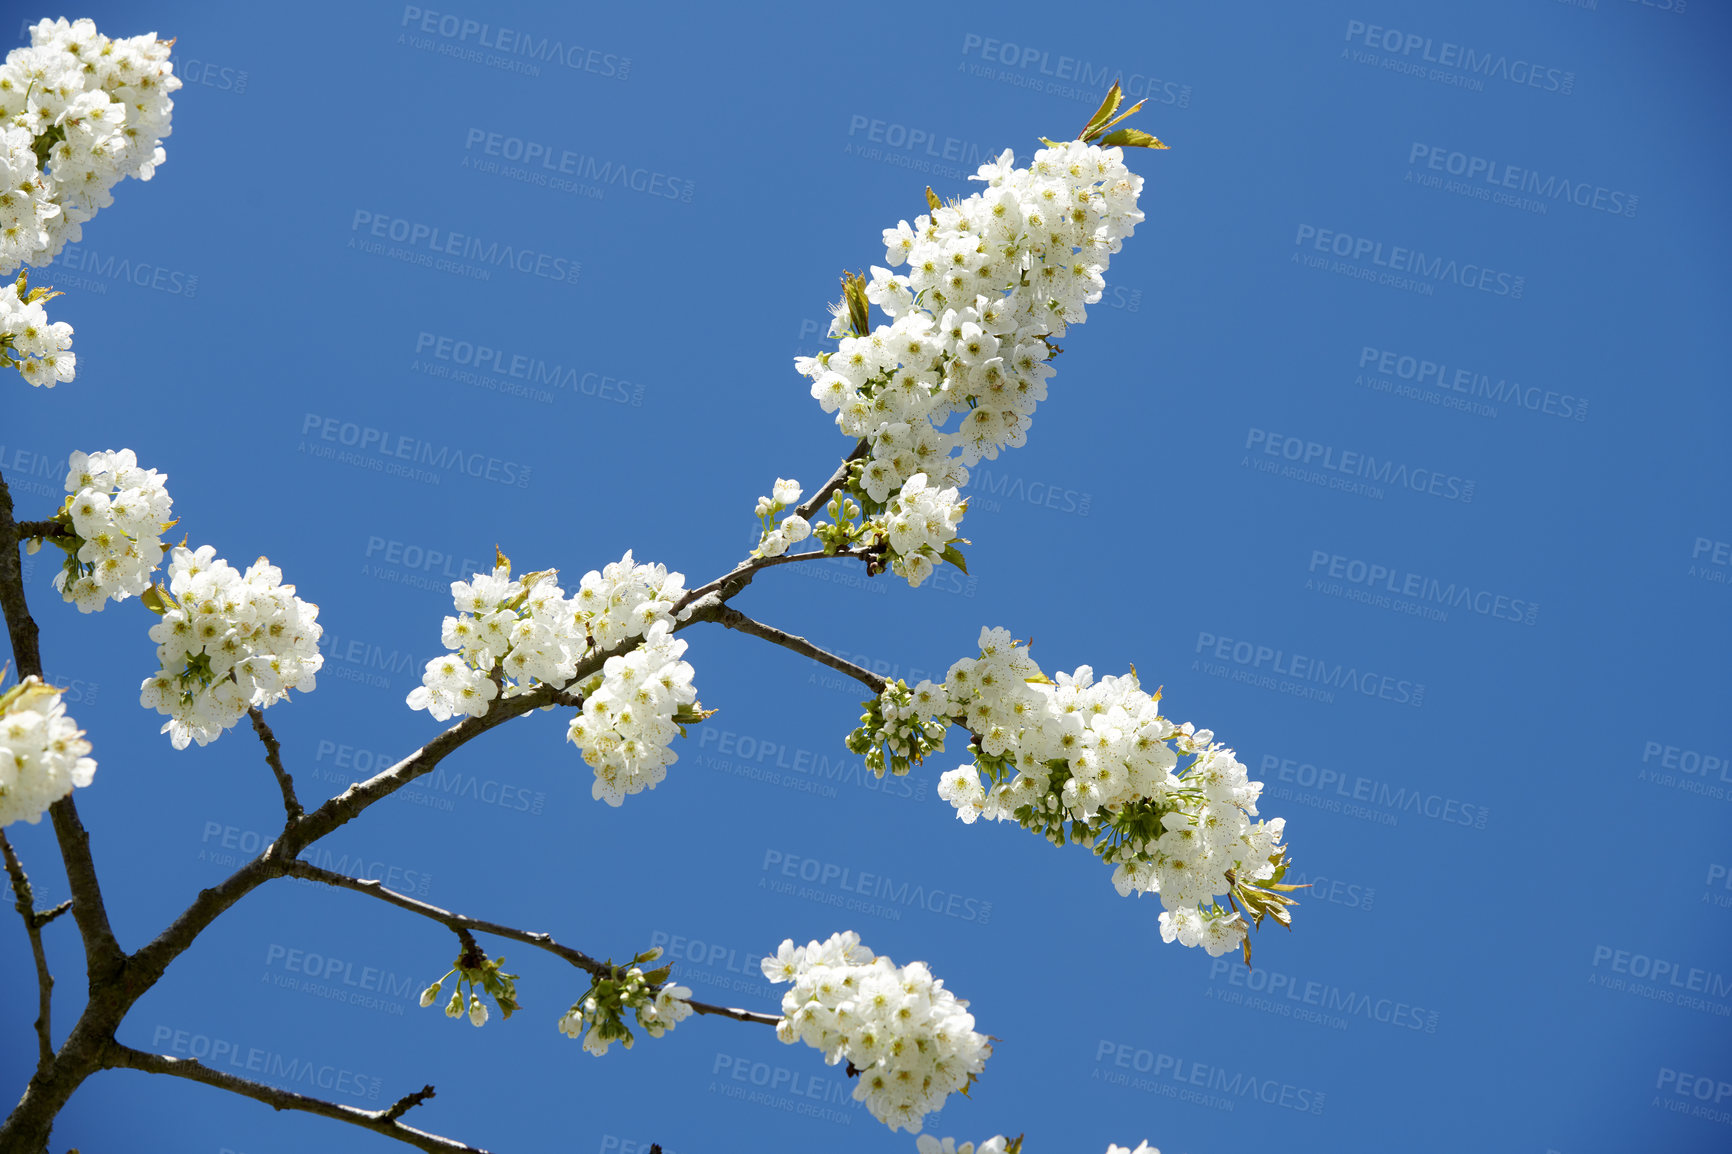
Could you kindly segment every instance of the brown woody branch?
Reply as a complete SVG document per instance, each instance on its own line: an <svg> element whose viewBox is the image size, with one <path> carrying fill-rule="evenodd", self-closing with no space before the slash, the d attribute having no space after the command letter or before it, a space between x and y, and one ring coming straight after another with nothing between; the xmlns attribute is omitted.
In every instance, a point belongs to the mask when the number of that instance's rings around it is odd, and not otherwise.
<svg viewBox="0 0 1732 1154"><path fill-rule="evenodd" d="M385 1110L369 1111L281 1089L204 1066L195 1059L183 1059L141 1051L113 1041L104 1053L104 1065L110 1068L125 1068L185 1078L263 1102L276 1110L296 1110L344 1122L375 1132L434 1154L488 1154L485 1150L404 1125L398 1120L406 1111L435 1095L432 1085L403 1097Z"/></svg>

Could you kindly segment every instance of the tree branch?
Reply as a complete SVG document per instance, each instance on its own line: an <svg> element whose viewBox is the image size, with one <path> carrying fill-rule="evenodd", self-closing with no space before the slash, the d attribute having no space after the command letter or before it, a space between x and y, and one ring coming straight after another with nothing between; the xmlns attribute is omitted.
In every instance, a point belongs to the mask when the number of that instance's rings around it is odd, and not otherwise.
<svg viewBox="0 0 1732 1154"><path fill-rule="evenodd" d="M801 505L797 507L796 513L807 520L828 501L830 497L845 484L853 462L867 456L870 451L870 442L862 438L828 481Z"/></svg>
<svg viewBox="0 0 1732 1154"><path fill-rule="evenodd" d="M404 1097L385 1110L371 1111L335 1103L260 1083L206 1067L194 1059L182 1059L141 1051L113 1041L104 1052L104 1064L110 1068L128 1068L150 1073L182 1077L260 1101L277 1110L297 1110L348 1123L397 1140L433 1154L488 1154L485 1150L404 1125L398 1119L406 1111L435 1094L431 1085Z"/></svg>
<svg viewBox="0 0 1732 1154"><path fill-rule="evenodd" d="M712 620L728 628L762 638L850 676L861 682L877 694L882 692L887 683L886 679L829 652L803 638L757 621L732 607L723 605L705 614L705 619Z"/></svg>
<svg viewBox="0 0 1732 1154"><path fill-rule="evenodd" d="M276 777L282 792L287 824L292 826L303 816L304 810L295 793L292 778L284 768L280 759L281 746L265 720L261 709L253 705L247 710L253 728L265 748L266 760Z"/></svg>
<svg viewBox="0 0 1732 1154"><path fill-rule="evenodd" d="M51 1017L51 993L54 982L48 966L40 929L57 914L40 913L35 910L33 892L25 872L9 840L0 831L0 848L15 896L15 907L25 923L35 964L39 994L39 1012L35 1025L39 1050L38 1070L45 1069L53 1060L54 1048L52 1044Z"/></svg>
<svg viewBox="0 0 1732 1154"><path fill-rule="evenodd" d="M285 872L290 875L365 894L444 925L462 937L470 933L482 933L536 947L553 954L594 977L610 976L612 967L580 951L557 942L547 933L527 931L455 913L390 890L376 879L358 879L296 859L286 865ZM773 1025L780 1020L778 1015L720 1006L692 1001L693 1012ZM471 941L464 937L466 948Z"/></svg>
<svg viewBox="0 0 1732 1154"><path fill-rule="evenodd" d="M70 793L49 808L66 871L73 902L73 913L85 946L88 977L92 984L114 980L126 958L113 935L90 853L88 835L79 818ZM4 614L19 678L42 675L38 628L29 611L18 558L19 528L14 519L12 498L4 477L0 474L0 609Z"/></svg>
<svg viewBox="0 0 1732 1154"><path fill-rule="evenodd" d="M49 520L17 522L19 539L71 536L71 532L58 522Z"/></svg>

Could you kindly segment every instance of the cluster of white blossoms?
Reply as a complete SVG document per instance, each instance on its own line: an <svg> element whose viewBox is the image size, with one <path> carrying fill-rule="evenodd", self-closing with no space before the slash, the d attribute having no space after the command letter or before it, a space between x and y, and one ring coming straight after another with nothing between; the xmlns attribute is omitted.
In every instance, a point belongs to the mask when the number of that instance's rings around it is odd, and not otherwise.
<svg viewBox="0 0 1732 1154"><path fill-rule="evenodd" d="M1122 149L1073 141L1039 150L1028 168L1016 168L1011 150L978 170L986 189L946 206L929 195L931 213L884 231L887 263L905 274L874 266L870 283L849 282L829 335L840 338L837 351L796 359L796 369L812 380L811 393L847 436L867 441L871 450L850 488L875 518L895 493L939 524L955 525L959 490L968 483L970 465L1025 442L1037 403L1046 398L1053 339L1086 318L1086 305L1099 300L1109 259L1144 218L1136 203L1144 181L1124 167ZM891 321L867 330L868 303L883 311ZM907 486L920 474L928 497L915 498ZM923 566L911 565L907 577L924 576Z"/></svg>
<svg viewBox="0 0 1732 1154"><path fill-rule="evenodd" d="M169 556L167 590L159 586L145 595L146 603L163 615L149 631L162 669L142 684L140 704L169 716L161 731L170 734L174 748L184 749L192 740L203 746L237 723L250 707L264 708L288 697L290 689L311 692L324 659L317 646L323 630L317 622L318 607L295 596L295 586L281 584L281 571L262 557L241 574L206 545L195 551L177 545Z"/></svg>
<svg viewBox="0 0 1732 1154"><path fill-rule="evenodd" d="M630 967L612 966L609 973L595 977L589 990L556 1024L560 1032L573 1040L582 1039L585 1051L602 1057L616 1040L629 1050L635 1040L623 1017L628 1009L633 1012L640 1026L653 1038L659 1038L693 1013L690 1003L691 989L667 982L668 967L646 973L635 963L653 961L662 954L658 947L637 956Z"/></svg>
<svg viewBox="0 0 1732 1154"><path fill-rule="evenodd" d="M50 805L71 793L73 788L90 785L96 768L83 732L66 713L61 689L45 685L40 678L31 675L0 696L0 828L21 820L35 824Z"/></svg>
<svg viewBox="0 0 1732 1154"><path fill-rule="evenodd" d="M81 240L81 225L112 203L111 188L127 175L148 181L165 158L160 139L169 135L173 103L169 95L181 86L169 60L171 45L150 34L117 40L101 35L90 20L42 20L31 29L32 45L11 50L0 68L0 275L9 275L21 265L41 266L52 261L66 243ZM0 299L0 363L15 365L33 386L73 380L75 363L70 351L71 326L48 323L39 303L19 300L17 291Z"/></svg>
<svg viewBox="0 0 1732 1154"><path fill-rule="evenodd" d="M32 45L11 50L0 68L0 124L4 124L4 193L0 193L0 270L8 274L20 264L41 265L53 260L65 243L81 240L81 225L113 202L109 190L126 175L149 181L166 156L159 139L171 134L172 94L182 86L170 63L171 44L148 34L117 40L100 34L91 20L43 20L31 29Z"/></svg>
<svg viewBox="0 0 1732 1154"><path fill-rule="evenodd" d="M1245 766L1208 731L1175 725L1159 713L1159 694L1144 693L1135 674L1096 679L1088 666L1050 680L1005 629L985 628L979 636L980 656L955 662L943 682L889 686L849 740L850 749L887 744L895 755L919 760L923 718L951 721L971 731L974 763L942 774L938 791L965 823L987 818L1018 823L1055 843L1086 842L1116 870L1112 878L1120 893L1157 892L1165 909L1160 918L1163 940L1203 946L1212 956L1246 947L1246 914L1259 923L1266 913L1287 925L1283 819L1252 822L1262 785L1248 780ZM1194 756L1190 765L1178 769L1180 754ZM1232 913L1215 903L1225 894Z"/></svg>
<svg viewBox="0 0 1732 1154"><path fill-rule="evenodd" d="M652 624L642 643L628 653L607 658L598 687L586 691L581 712L569 724L568 739L578 746L596 776L591 795L618 808L625 797L652 788L665 779L666 767L679 759L670 746L675 736L683 734L682 722L700 719L692 712L697 702L692 665L680 659L688 644L671 636L671 625L663 619Z"/></svg>
<svg viewBox="0 0 1732 1154"><path fill-rule="evenodd" d="M755 556L772 557L783 555L790 545L797 544L811 535L812 530L808 521L796 513L775 520L784 510L797 504L803 491L797 480L777 478L771 495L758 498L756 514L762 525L760 542L755 551Z"/></svg>
<svg viewBox="0 0 1732 1154"><path fill-rule="evenodd" d="M68 322L49 322L43 302L55 295L43 288L29 289L22 273L17 282L0 286L0 367L16 368L30 385L50 387L75 378L76 358L71 349L73 328Z"/></svg>
<svg viewBox="0 0 1732 1154"><path fill-rule="evenodd" d="M992 1051L986 1036L976 1032L966 1002L958 999L919 961L900 968L862 945L857 934L849 930L798 948L785 939L775 956L763 958L762 970L769 982L793 982L793 988L784 994L776 1036L787 1044L799 1040L823 1052L828 1065L846 1060L858 1080L852 1097L864 1101L873 1116L894 1130L920 1131L926 1114L939 1110L950 1093L968 1089Z"/></svg>
<svg viewBox="0 0 1732 1154"><path fill-rule="evenodd" d="M120 601L146 592L164 551L160 535L173 525L171 499L165 487L166 478L154 470L142 470L133 451L126 449L92 453L72 452L65 487L70 495L54 518L68 533L50 539L68 553L63 569L54 579L55 588L82 612L100 611L109 600ZM40 548L41 538L32 538L27 546L32 553Z"/></svg>
<svg viewBox="0 0 1732 1154"><path fill-rule="evenodd" d="M566 690L581 663L627 642L642 639L631 651L609 657L601 670L580 685L585 703L567 733L596 773L593 796L617 807L629 795L657 785L678 756L668 747L684 723L698 720L692 666L681 659L687 642L672 637L674 607L685 594L683 575L658 564L636 564L628 550L621 561L585 574L576 593L567 598L552 569L512 578L509 560L500 555L494 572L451 585L457 615L445 618L441 640L454 653L428 662L421 685L408 695L407 704L443 722L458 714L480 717L496 697L530 693L539 683Z"/></svg>

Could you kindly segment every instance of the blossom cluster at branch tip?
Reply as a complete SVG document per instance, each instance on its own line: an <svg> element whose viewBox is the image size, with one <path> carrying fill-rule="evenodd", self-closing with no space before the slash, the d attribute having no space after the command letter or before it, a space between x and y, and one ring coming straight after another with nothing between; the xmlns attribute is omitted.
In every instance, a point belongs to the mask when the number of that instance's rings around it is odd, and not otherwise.
<svg viewBox="0 0 1732 1154"><path fill-rule="evenodd" d="M911 690L901 682L888 685L847 741L855 753L882 745L914 762L927 752L911 739L927 723L952 722L970 731L972 763L941 774L937 793L969 824L980 817L1017 823L1056 844L1086 841L1100 858L1116 867L1112 881L1121 894L1158 893L1165 910L1159 918L1164 941L1203 947L1214 957L1239 947L1249 961L1246 919L1259 925L1264 915L1290 926L1291 887L1281 882L1287 866L1283 819L1252 822L1263 785L1248 780L1245 766L1207 730L1172 723L1159 712L1160 693L1144 693L1135 674L1096 678L1088 665L1050 680L1005 629L983 628L979 638L980 657L956 661L942 682L922 681ZM1180 754L1194 759L1179 769ZM1225 895L1230 912L1215 900Z"/></svg>
<svg viewBox="0 0 1732 1154"><path fill-rule="evenodd" d="M512 578L510 560L498 554L494 572L451 585L457 615L445 617L441 640L453 653L427 662L422 685L409 693L406 703L443 721L459 714L480 717L496 697L522 695L544 684L563 691L571 686L579 664L636 640L638 645L608 657L600 670L575 687L584 699L566 734L596 774L592 795L617 807L627 796L658 785L677 756L669 747L684 725L701 721L691 665L681 659L687 643L672 636L674 607L685 594L683 575L659 565L635 563L629 550L620 561L584 575L577 592L567 597L552 569Z"/></svg>
<svg viewBox="0 0 1732 1154"><path fill-rule="evenodd" d="M43 20L31 28L32 45L11 50L0 65L0 275L8 276L21 265L42 266L52 261L66 243L81 240L81 225L112 203L111 188L127 175L148 181L166 157L160 140L171 133L172 93L182 86L169 61L171 45L150 34L115 40L99 33L91 20ZM49 325L38 303L25 303L0 291L0 332L12 338L9 348L0 336L0 364L15 365L33 386L73 380L74 359L69 352L71 328L63 323ZM28 338L14 327L22 323L36 331Z"/></svg>
<svg viewBox="0 0 1732 1154"><path fill-rule="evenodd" d="M164 556L161 534L173 526L171 499L165 487L166 478L155 470L141 470L131 449L90 453L72 452L65 487L70 495L52 520L66 531L48 539L67 554L62 570L54 577L54 587L82 612L101 611L109 600L121 601L149 590L152 575ZM43 538L31 538L26 548L33 553L39 549Z"/></svg>
<svg viewBox="0 0 1732 1154"><path fill-rule="evenodd" d="M758 498L755 512L762 526L760 542L751 555L759 558L780 556L792 545L804 540L813 532L807 520L796 513L777 519L784 510L798 503L803 489L796 480L777 478L770 496Z"/></svg>
<svg viewBox="0 0 1732 1154"><path fill-rule="evenodd" d="M617 1041L630 1050L635 1037L623 1018L627 1010L632 1011L638 1022L652 1038L659 1038L692 1014L691 989L668 982L671 966L645 972L640 964L657 961L663 952L658 946L637 955L629 966L615 966L609 961L606 974L594 976L589 990L557 1022L559 1031L574 1040L581 1039L585 1050L599 1058Z"/></svg>
<svg viewBox="0 0 1732 1154"><path fill-rule="evenodd" d="M76 358L71 349L73 328L68 322L49 322L44 302L59 295L44 287L29 288L26 273L20 272L16 281L0 287L0 367L16 368L30 385L53 388L57 383L72 381L75 375ZM0 222L0 234L5 230Z"/></svg>
<svg viewBox="0 0 1732 1154"><path fill-rule="evenodd" d="M35 825L50 805L92 781L97 763L88 756L92 748L72 718L67 716L60 688L46 685L39 677L30 676L0 695L0 828L21 820Z"/></svg>
<svg viewBox="0 0 1732 1154"><path fill-rule="evenodd" d="M978 170L986 189L944 206L928 191L931 213L883 231L887 264L904 272L873 266L871 280L848 276L829 336L840 339L836 351L795 359L795 369L812 380L811 393L847 436L866 441L871 450L847 483L867 519L853 531L888 543L894 571L918 585L949 538L927 530L914 542L928 562L895 565L905 545L885 523L897 514L887 507L896 493L925 526L954 525L970 466L1024 443L1036 407L1046 396L1054 338L1086 319L1086 305L1099 301L1109 260L1144 217L1136 205L1143 181L1124 166L1122 149L1072 141L1039 150L1027 168L1016 168L1011 150ZM866 331L870 305L879 308L891 321ZM930 497L921 499L907 487L918 475Z"/></svg>
<svg viewBox="0 0 1732 1154"><path fill-rule="evenodd" d="M822 1052L828 1065L846 1061L857 1078L853 1098L864 1101L873 1116L893 1129L919 1133L926 1115L940 1109L950 1092L967 1092L992 1051L987 1036L976 1032L965 1001L956 998L920 961L899 968L888 958L874 955L851 930L799 948L786 939L774 956L766 956L760 965L767 980L794 984L784 995L776 1036L786 1044L802 1041Z"/></svg>
<svg viewBox="0 0 1732 1154"><path fill-rule="evenodd" d="M507 1019L519 1008L514 983L517 976L503 972L504 955L492 960L476 949L460 956L446 974L423 991L418 1004L425 1009L440 997L443 981L455 974L458 978L445 1010L446 1016L454 1019L466 1017L477 1028L483 1026L489 1018L488 1010L477 992L478 988L491 996L499 1007L503 1018Z"/></svg>
<svg viewBox="0 0 1732 1154"><path fill-rule="evenodd" d="M156 644L160 672L142 682L140 704L169 716L162 728L177 749L210 742L237 723L250 707L264 708L289 696L290 689L311 692L324 659L317 646L323 630L317 622L318 607L295 596L295 586L281 584L281 571L261 557L242 574L216 555L209 544L195 551L176 545L169 556L167 588L156 584L141 599L162 617L149 631Z"/></svg>

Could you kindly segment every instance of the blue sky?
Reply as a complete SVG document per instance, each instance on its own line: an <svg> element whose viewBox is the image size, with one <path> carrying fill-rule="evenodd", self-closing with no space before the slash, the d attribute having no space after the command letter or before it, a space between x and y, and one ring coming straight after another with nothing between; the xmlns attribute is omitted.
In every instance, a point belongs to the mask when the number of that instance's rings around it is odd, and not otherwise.
<svg viewBox="0 0 1732 1154"><path fill-rule="evenodd" d="M1253 973L1159 941L1155 904L1117 898L1100 863L1004 827L962 826L934 791L954 753L881 787L842 748L860 692L785 652L709 626L686 633L707 721L657 790L605 808L559 719L536 715L467 748L439 778L327 839L333 859L462 912L545 930L599 956L664 944L699 998L774 1010L753 958L846 927L900 962L924 958L1000 1041L972 1100L955 1099L927 1128L966 1139L1026 1131L1031 1153L1149 1140L1168 1154L1226 1154L1268 1140L1292 1150L1714 1151L1732 1138L1732 740L1724 716L1732 573L1725 382L1725 13L1699 2L1140 4L1089 23L1049 5L850 7L301 4L292 9L140 2L83 9L108 34L174 37L183 87L158 177L127 184L46 276L77 333L78 381L53 391L8 388L0 460L23 517L48 515L71 450L128 447L168 476L183 531L240 565L265 553L320 611L328 652L318 691L269 714L305 796L337 791L438 732L403 704L451 606L447 586L499 546L524 568L560 567L569 582L630 550L707 581L750 546L753 502L780 475L818 484L848 448L790 364L818 348L839 272L883 262L880 230L955 194L985 156L1076 134L1113 76L1150 101L1135 122L1173 148L1133 155L1147 220L1111 264L1105 298L1070 335L1027 445L975 471L968 569L912 590L832 564L768 572L737 603L747 612L912 681L970 653L981 625L1009 627L1047 669L1139 670L1177 718L1213 728L1262 779L1311 889L1288 933L1259 935ZM183 1056L202 1046L349 1073L332 1097L373 1108L432 1081L415 1124L500 1151L912 1150L851 1102L841 1071L755 1027L706 1018L597 1061L552 1028L585 984L556 962L504 944L524 1011L477 1032L413 1003L456 953L449 933L361 898L278 881L225 916L131 1014L121 1039ZM79 800L123 945L138 946L280 824L275 787L249 734L178 753L134 701L153 657L136 604L85 618L55 601L40 557L31 584L46 657L101 766ZM115 1072L90 1080L62 1114L55 1148L258 1153L383 1150L384 1139L172 1080ZM0 1007L4 1084L22 1086L34 1000L21 990ZM74 1019L81 954L68 921L50 930L62 1030ZM14 839L49 902L65 894L46 824ZM402 442L475 465L405 475L373 446ZM518 268L448 255L510 246ZM0 958L27 966L17 927L0 931Z"/></svg>

